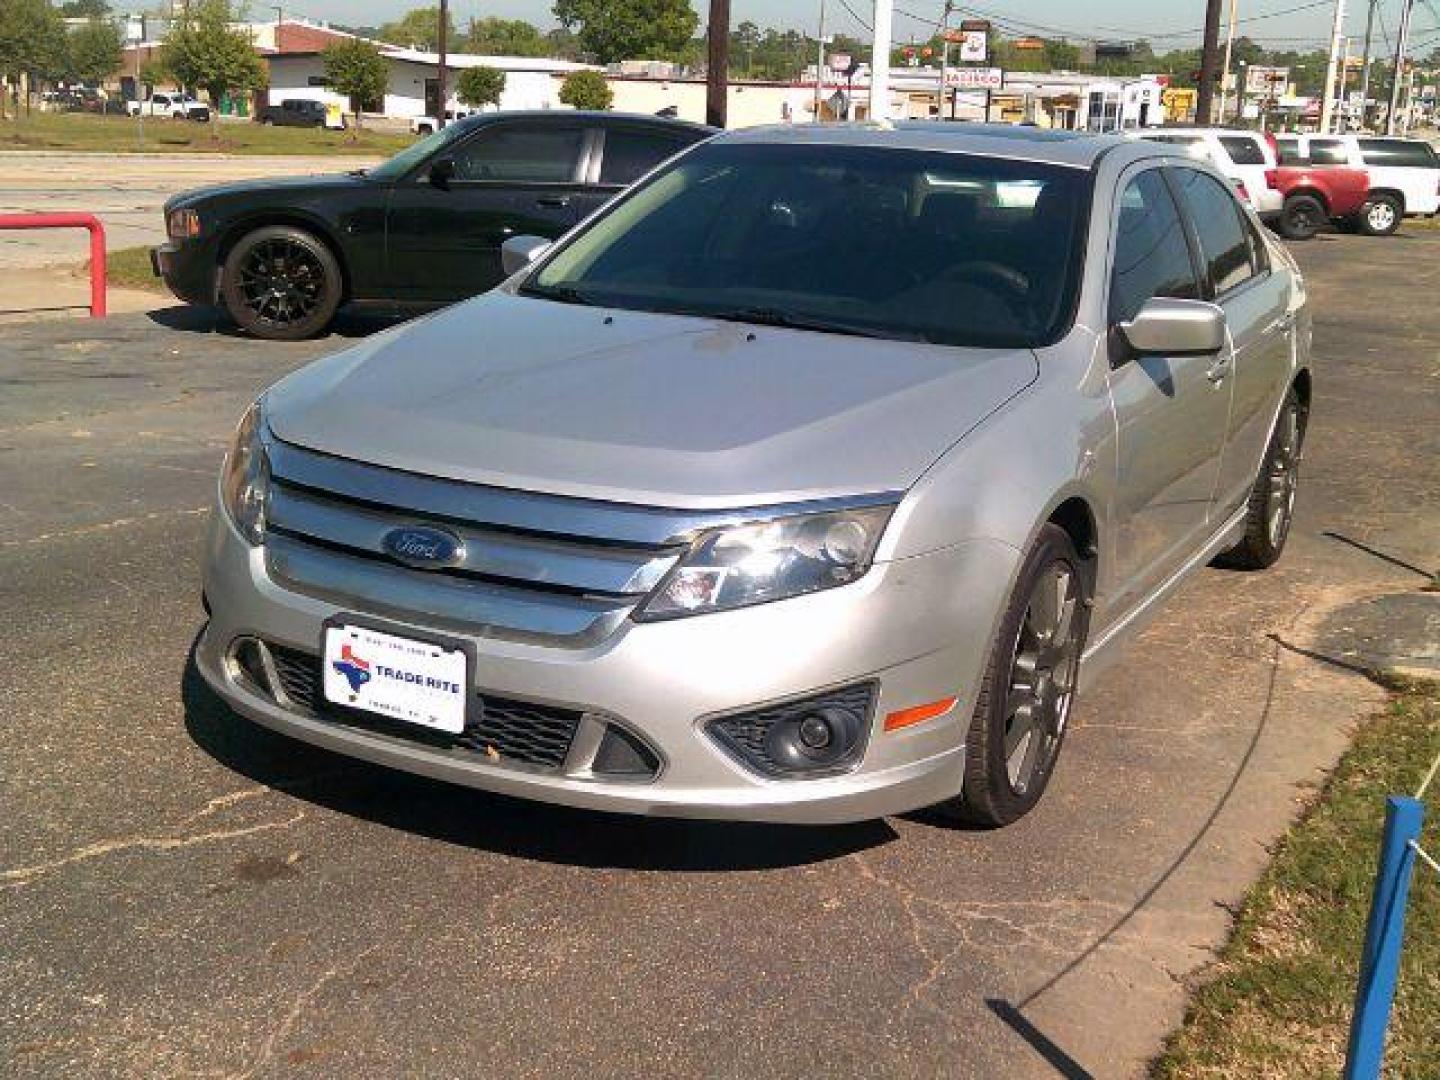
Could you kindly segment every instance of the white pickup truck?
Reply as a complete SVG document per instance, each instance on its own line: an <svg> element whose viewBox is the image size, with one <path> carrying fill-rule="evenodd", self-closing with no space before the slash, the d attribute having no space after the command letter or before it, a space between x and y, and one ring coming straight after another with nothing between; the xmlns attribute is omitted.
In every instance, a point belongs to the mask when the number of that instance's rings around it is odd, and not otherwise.
<svg viewBox="0 0 1440 1080"><path fill-rule="evenodd" d="M411 119L410 124L410 130L412 134L427 135L437 130L438 126L435 116L419 116ZM446 124L475 114L476 110L468 110L463 109L446 110L444 117Z"/></svg>
<svg viewBox="0 0 1440 1080"><path fill-rule="evenodd" d="M156 92L143 102L134 100L127 102L127 112L132 116L159 117L206 122L210 121L210 108L205 104L184 93L174 92Z"/></svg>

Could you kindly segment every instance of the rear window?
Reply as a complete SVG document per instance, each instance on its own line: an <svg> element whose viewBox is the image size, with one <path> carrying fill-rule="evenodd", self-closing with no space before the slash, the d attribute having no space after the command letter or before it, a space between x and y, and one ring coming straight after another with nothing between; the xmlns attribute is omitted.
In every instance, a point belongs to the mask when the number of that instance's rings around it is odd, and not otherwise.
<svg viewBox="0 0 1440 1080"><path fill-rule="evenodd" d="M1379 167L1391 167L1440 168L1434 149L1428 144L1420 141L1401 139L1359 139L1359 146L1366 164Z"/></svg>
<svg viewBox="0 0 1440 1080"><path fill-rule="evenodd" d="M1264 166L1268 164L1264 153L1258 141L1251 136L1222 136L1218 139L1235 164L1241 166Z"/></svg>

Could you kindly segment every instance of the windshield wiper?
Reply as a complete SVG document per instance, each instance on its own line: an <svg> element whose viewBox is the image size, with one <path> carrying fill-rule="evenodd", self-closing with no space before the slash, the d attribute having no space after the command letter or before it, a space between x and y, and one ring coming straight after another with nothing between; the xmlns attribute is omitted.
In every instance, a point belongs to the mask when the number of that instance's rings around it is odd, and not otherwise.
<svg viewBox="0 0 1440 1080"><path fill-rule="evenodd" d="M867 338L918 341L926 340L923 335L896 329L886 329L789 312L774 308L754 307L728 310L696 312L705 316L725 321L745 322L754 324Z"/></svg>
<svg viewBox="0 0 1440 1080"><path fill-rule="evenodd" d="M596 301L577 288L569 285L549 286L526 285L517 290L521 295L582 306L599 306Z"/></svg>

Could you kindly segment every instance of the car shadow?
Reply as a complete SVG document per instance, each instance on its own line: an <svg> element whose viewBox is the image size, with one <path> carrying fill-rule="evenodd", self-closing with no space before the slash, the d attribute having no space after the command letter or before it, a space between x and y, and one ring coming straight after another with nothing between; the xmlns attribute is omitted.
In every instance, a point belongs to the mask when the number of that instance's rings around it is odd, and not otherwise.
<svg viewBox="0 0 1440 1080"><path fill-rule="evenodd" d="M181 682L187 734L206 753L227 768L251 780L332 811L441 842L539 862L583 867L696 872L777 869L831 860L888 843L898 836L885 821L828 827L694 821L584 811L515 799L427 779L332 753L270 731L233 712L206 684L196 668L192 649Z"/></svg>
<svg viewBox="0 0 1440 1080"><path fill-rule="evenodd" d="M186 333L222 336L259 341L241 330L220 309L198 305L181 304L161 307L145 313L151 321L169 330ZM418 315L418 311L383 308L353 307L342 309L326 332L326 337L358 339L399 324Z"/></svg>

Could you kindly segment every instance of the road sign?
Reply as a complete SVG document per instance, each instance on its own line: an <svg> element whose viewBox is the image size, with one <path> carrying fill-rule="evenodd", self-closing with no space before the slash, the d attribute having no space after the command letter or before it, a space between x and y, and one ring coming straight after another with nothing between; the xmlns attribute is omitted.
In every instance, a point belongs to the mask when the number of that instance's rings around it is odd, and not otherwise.
<svg viewBox="0 0 1440 1080"><path fill-rule="evenodd" d="M961 63L969 63L984 64L989 58L988 51L989 23L981 20L967 20L961 23L959 41L959 59Z"/></svg>
<svg viewBox="0 0 1440 1080"><path fill-rule="evenodd" d="M829 60L831 68L836 71L843 72L850 68L852 57L848 54L835 53L831 55Z"/></svg>
<svg viewBox="0 0 1440 1080"><path fill-rule="evenodd" d="M1246 70L1245 85L1247 95L1279 96L1289 83L1290 69L1286 67L1269 67L1251 64Z"/></svg>
<svg viewBox="0 0 1440 1080"><path fill-rule="evenodd" d="M1003 88L1004 72L999 68L953 68L945 71L945 85L947 89L970 90L977 90L981 89L996 90Z"/></svg>

